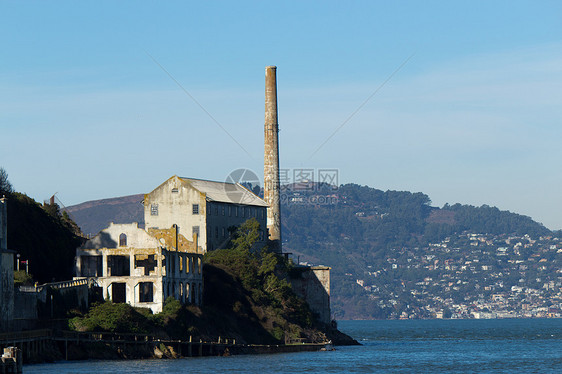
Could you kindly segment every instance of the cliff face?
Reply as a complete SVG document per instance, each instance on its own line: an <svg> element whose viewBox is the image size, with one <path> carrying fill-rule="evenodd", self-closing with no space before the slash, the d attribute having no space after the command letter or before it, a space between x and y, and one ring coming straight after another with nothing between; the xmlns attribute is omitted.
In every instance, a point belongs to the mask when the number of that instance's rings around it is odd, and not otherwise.
<svg viewBox="0 0 562 374"><path fill-rule="evenodd" d="M240 342L255 344L278 344L304 342L319 343L331 340L335 345L347 345L358 344L354 339L340 332L334 327L320 323L315 319L307 305L291 294L277 304L266 301L258 296L259 292L249 290L244 286L242 281L228 269L207 264L204 269L205 275L204 305L199 321L192 320L194 327L211 336L223 336L235 338Z"/></svg>

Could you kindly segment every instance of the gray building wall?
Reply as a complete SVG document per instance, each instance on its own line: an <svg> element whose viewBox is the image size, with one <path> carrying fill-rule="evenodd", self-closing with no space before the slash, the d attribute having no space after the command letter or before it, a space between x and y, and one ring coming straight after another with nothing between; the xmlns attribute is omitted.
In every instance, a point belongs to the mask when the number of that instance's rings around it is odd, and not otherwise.
<svg viewBox="0 0 562 374"><path fill-rule="evenodd" d="M0 250L6 250L7 248L7 199L5 198L0 198Z"/></svg>
<svg viewBox="0 0 562 374"><path fill-rule="evenodd" d="M0 198L0 331L6 331L10 329L14 314L14 286L13 261L14 263L13 253L7 249L7 200L4 198Z"/></svg>
<svg viewBox="0 0 562 374"><path fill-rule="evenodd" d="M265 246L266 226L266 222L267 218L266 207L250 206L217 202L207 202L207 215L206 219L207 241L207 246L208 250L220 249L225 247L229 240L229 229L240 226L244 222L249 219L254 218L259 222L261 231L259 242L255 244L260 247Z"/></svg>
<svg viewBox="0 0 562 374"><path fill-rule="evenodd" d="M330 267L320 266L300 266L296 268L299 270L299 276L289 280L295 293L305 299L309 305L312 311L318 315L320 321L326 324L331 323L330 296Z"/></svg>

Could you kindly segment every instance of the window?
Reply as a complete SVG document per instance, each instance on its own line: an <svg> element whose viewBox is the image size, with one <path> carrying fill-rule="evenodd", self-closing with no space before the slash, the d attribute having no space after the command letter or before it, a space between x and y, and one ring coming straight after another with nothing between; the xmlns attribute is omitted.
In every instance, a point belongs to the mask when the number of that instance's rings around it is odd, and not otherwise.
<svg viewBox="0 0 562 374"><path fill-rule="evenodd" d="M199 204L192 204L192 214L194 215L198 215L199 213Z"/></svg>
<svg viewBox="0 0 562 374"><path fill-rule="evenodd" d="M143 272L145 276L148 276L157 267L157 261L154 255L139 254L134 256L135 260L134 267L137 268L144 268Z"/></svg>
<svg viewBox="0 0 562 374"><path fill-rule="evenodd" d="M127 238L126 234L122 233L121 233L119 237L119 246L127 246Z"/></svg>
<svg viewBox="0 0 562 374"><path fill-rule="evenodd" d="M207 214L210 215L212 214L212 206L209 202L209 204L207 204Z"/></svg>
<svg viewBox="0 0 562 374"><path fill-rule="evenodd" d="M229 204L228 209L228 216L231 217L232 213L232 208Z"/></svg>
<svg viewBox="0 0 562 374"><path fill-rule="evenodd" d="M151 216L158 216L158 204L151 204Z"/></svg>
<svg viewBox="0 0 562 374"><path fill-rule="evenodd" d="M80 276L87 277L95 277L102 276L102 256L96 256L84 255L79 257L80 261Z"/></svg>
<svg viewBox="0 0 562 374"><path fill-rule="evenodd" d="M238 206L236 206L235 209L235 216L238 217Z"/></svg>
<svg viewBox="0 0 562 374"><path fill-rule="evenodd" d="M218 227L215 227L215 237L218 238Z"/></svg>
<svg viewBox="0 0 562 374"><path fill-rule="evenodd" d="M193 226L192 229L192 235L198 234L197 235L198 237L200 233L200 229L199 226Z"/></svg>
<svg viewBox="0 0 562 374"><path fill-rule="evenodd" d="M177 188L173 188L172 191L172 193L178 193L179 191L179 189Z"/></svg>
<svg viewBox="0 0 562 374"><path fill-rule="evenodd" d="M138 284L139 296L139 302L153 302L153 283L151 282L141 282Z"/></svg>
<svg viewBox="0 0 562 374"><path fill-rule="evenodd" d="M119 282L115 282L110 284L111 290L111 300L116 303L125 303L126 301L126 283Z"/></svg>
<svg viewBox="0 0 562 374"><path fill-rule="evenodd" d="M219 216L218 215L218 205L215 205L215 215Z"/></svg>
<svg viewBox="0 0 562 374"><path fill-rule="evenodd" d="M130 256L112 255L108 255L107 260L108 276L130 276Z"/></svg>
<svg viewBox="0 0 562 374"><path fill-rule="evenodd" d="M222 216L225 216L225 207L223 204L222 209Z"/></svg>
<svg viewBox="0 0 562 374"><path fill-rule="evenodd" d="M241 207L241 215L244 219L245 215L245 207Z"/></svg>
<svg viewBox="0 0 562 374"><path fill-rule="evenodd" d="M226 231L224 227L222 227L222 236L223 238L226 237Z"/></svg>

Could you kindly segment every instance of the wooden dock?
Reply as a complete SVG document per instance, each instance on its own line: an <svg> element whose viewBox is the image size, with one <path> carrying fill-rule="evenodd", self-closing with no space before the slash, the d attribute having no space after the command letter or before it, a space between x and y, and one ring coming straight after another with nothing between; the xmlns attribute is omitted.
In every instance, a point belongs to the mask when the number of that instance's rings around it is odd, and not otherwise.
<svg viewBox="0 0 562 374"><path fill-rule="evenodd" d="M23 363L29 363L40 359L50 361L54 361L59 359L70 360L85 358L101 358L99 357L82 357L75 352L99 351L106 352L112 352L115 358L149 358L153 357L170 358L210 356L221 356L245 354L279 353L324 350L328 343L303 343L280 345L262 345L238 344L235 339L219 337L214 341L204 341L200 339L178 340L160 339L151 335L90 332L56 331L45 329L39 330L0 334L0 348L11 346L18 348L22 354Z"/></svg>
<svg viewBox="0 0 562 374"><path fill-rule="evenodd" d="M3 353L0 359L0 374L21 374L22 370L23 362L21 352L17 347L8 347L3 349Z"/></svg>

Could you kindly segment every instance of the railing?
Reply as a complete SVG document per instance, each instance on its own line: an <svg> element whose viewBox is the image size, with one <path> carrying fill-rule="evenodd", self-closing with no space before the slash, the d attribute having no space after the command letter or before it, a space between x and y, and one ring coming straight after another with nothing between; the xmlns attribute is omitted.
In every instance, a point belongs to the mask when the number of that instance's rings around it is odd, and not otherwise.
<svg viewBox="0 0 562 374"><path fill-rule="evenodd" d="M64 331L55 331L53 338L57 340L88 341L102 341L125 342L162 342L185 343L223 344L230 345L236 345L236 338L225 338L220 336L216 339L211 341L205 341L199 338L198 341L191 336L190 335L189 340L181 340L167 339L145 334L122 333L100 332L86 332Z"/></svg>
<svg viewBox="0 0 562 374"><path fill-rule="evenodd" d="M19 286L19 291L24 292L42 292L45 288L49 287L55 289L65 289L67 288L83 286L88 284L88 279L78 279L74 280L64 281L58 282L46 283L41 285L33 286Z"/></svg>
<svg viewBox="0 0 562 374"><path fill-rule="evenodd" d="M52 337L52 331L47 329L43 329L41 330L37 330L14 332L0 333L0 343L7 342L15 342L28 340L33 339Z"/></svg>

